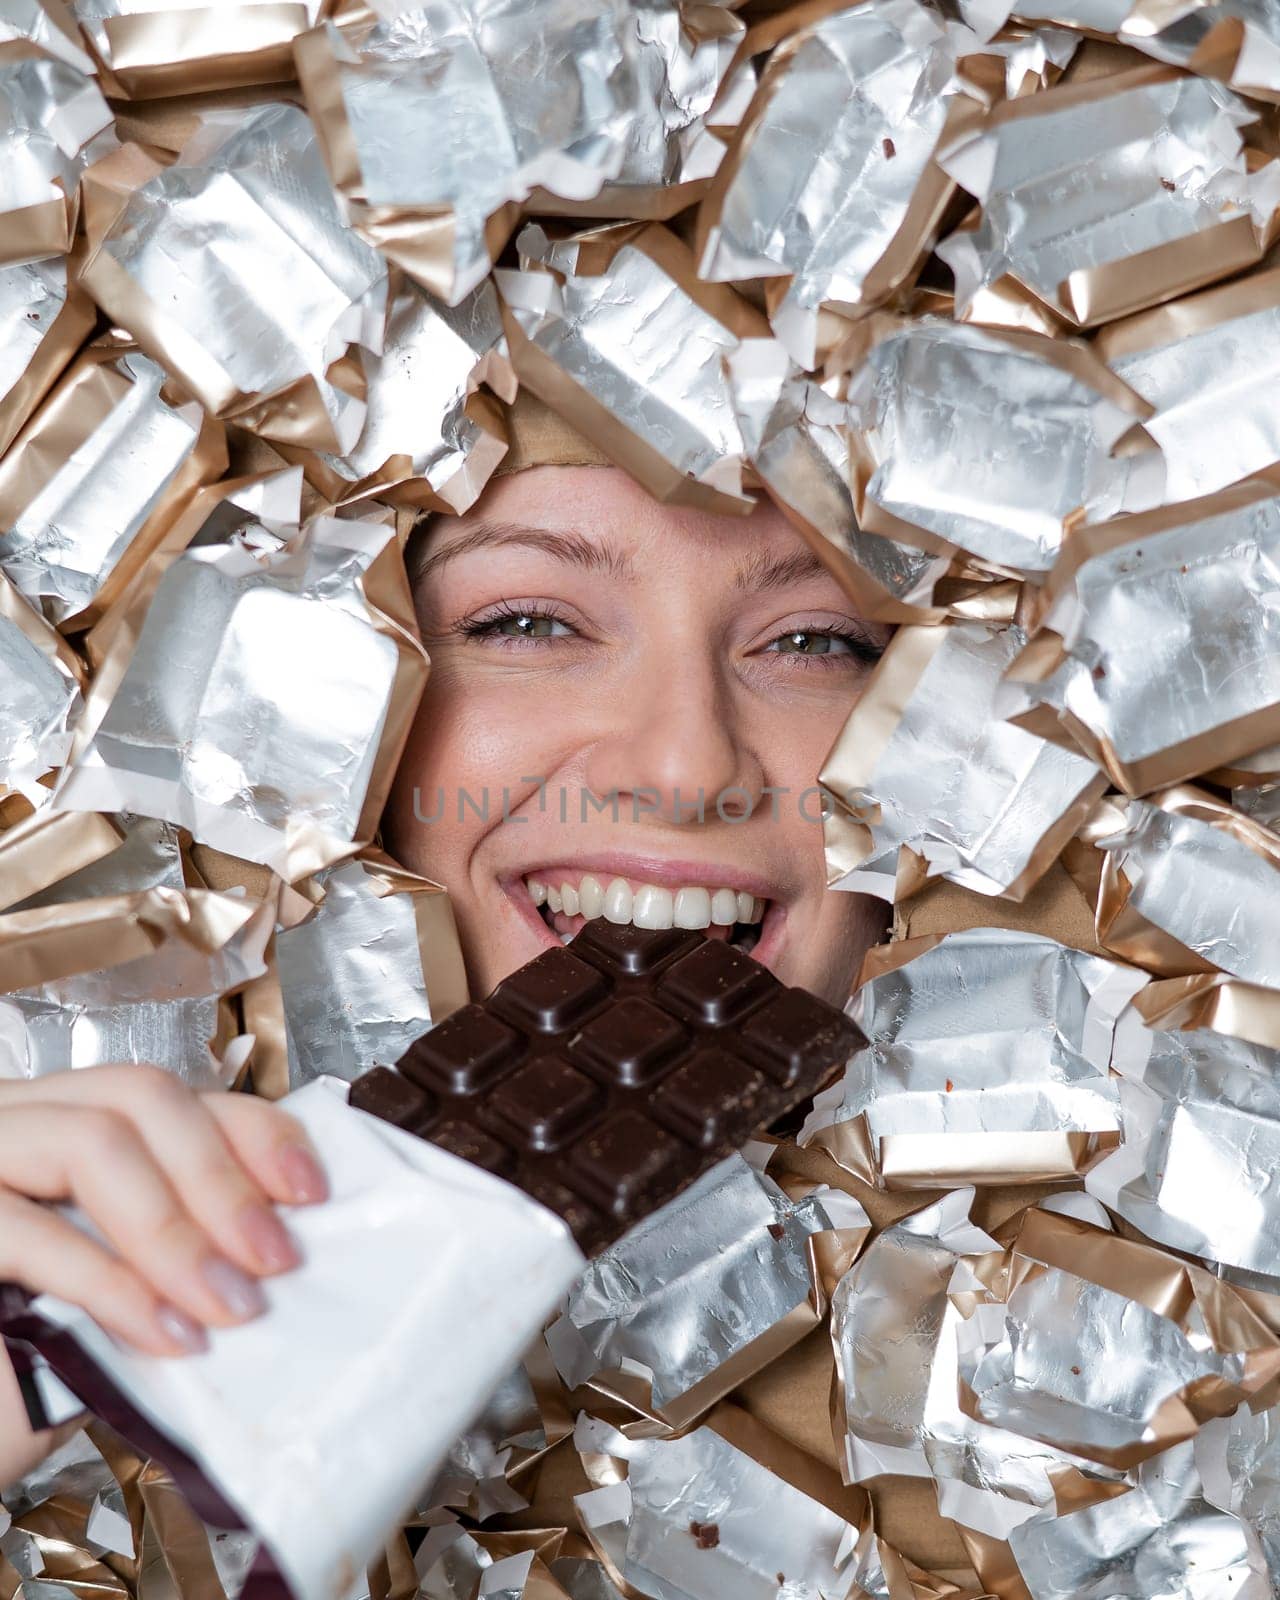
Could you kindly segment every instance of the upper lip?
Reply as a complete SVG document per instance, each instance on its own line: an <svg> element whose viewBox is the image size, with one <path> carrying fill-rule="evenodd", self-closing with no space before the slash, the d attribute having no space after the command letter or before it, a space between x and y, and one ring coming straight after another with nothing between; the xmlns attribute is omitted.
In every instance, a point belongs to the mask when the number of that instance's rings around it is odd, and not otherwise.
<svg viewBox="0 0 1280 1600"><path fill-rule="evenodd" d="M610 852L571 858L558 857L541 864L524 866L510 874L511 878L542 877L558 868L612 877L629 878L674 888L686 886L721 887L744 892L764 900L781 899L777 885L758 875L729 864L683 860L637 854Z"/></svg>

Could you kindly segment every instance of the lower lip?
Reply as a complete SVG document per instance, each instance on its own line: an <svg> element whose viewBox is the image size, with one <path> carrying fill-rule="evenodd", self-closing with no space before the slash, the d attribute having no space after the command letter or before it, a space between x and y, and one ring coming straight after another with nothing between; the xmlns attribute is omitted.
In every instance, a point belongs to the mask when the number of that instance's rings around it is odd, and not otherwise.
<svg viewBox="0 0 1280 1600"><path fill-rule="evenodd" d="M533 903L523 879L516 879L501 885L545 948L562 948L559 936L547 924ZM769 968L778 951L786 918L786 908L775 901L770 901L764 914L760 936L753 950L745 953L762 965Z"/></svg>

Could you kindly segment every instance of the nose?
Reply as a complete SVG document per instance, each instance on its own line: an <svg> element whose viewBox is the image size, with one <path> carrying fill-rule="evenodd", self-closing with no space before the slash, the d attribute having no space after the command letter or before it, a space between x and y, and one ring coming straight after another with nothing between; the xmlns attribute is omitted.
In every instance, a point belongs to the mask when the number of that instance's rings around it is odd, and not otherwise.
<svg viewBox="0 0 1280 1600"><path fill-rule="evenodd" d="M765 770L746 733L744 711L706 638L679 649L671 639L647 660L643 671L632 674L610 708L609 731L592 746L584 778L597 801L617 797L618 807L677 826L695 822L737 821L751 814L764 794Z"/></svg>

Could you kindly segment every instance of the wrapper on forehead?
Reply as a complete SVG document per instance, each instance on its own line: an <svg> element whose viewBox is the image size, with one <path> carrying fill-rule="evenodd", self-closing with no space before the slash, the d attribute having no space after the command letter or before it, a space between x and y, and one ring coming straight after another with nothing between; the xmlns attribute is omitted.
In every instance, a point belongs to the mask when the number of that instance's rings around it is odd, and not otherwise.
<svg viewBox="0 0 1280 1600"><path fill-rule="evenodd" d="M165 395L165 371L140 353L108 343L90 350L76 360L0 462L0 566L28 599L54 624L68 630L89 625L124 589L162 539L197 486L220 477L228 465L222 429L193 402Z"/></svg>
<svg viewBox="0 0 1280 1600"><path fill-rule="evenodd" d="M660 500L719 513L747 514L754 504L743 485L746 444L734 411L725 362L746 338L767 336L767 323L745 300L726 287L698 282L688 250L672 233L656 224L640 229L620 226L570 241L553 241L535 224L523 230L518 242L527 265L525 270L496 272L513 366L521 382Z"/></svg>
<svg viewBox="0 0 1280 1600"><path fill-rule="evenodd" d="M1002 675L1025 638L1020 630L976 623L899 629L820 770L820 785L832 802L823 819L829 887L905 897L933 877L942 876L984 894L1020 898L1034 885L1084 819L1106 782L1090 760L1000 720L996 706ZM896 880L867 868L894 850L900 853Z"/></svg>
<svg viewBox="0 0 1280 1600"><path fill-rule="evenodd" d="M71 247L79 214L81 177L85 166L116 147L111 112L95 82L80 67L18 40L7 42L0 38L0 264L31 262L65 253Z"/></svg>
<svg viewBox="0 0 1280 1600"><path fill-rule="evenodd" d="M1215 83L1156 66L1051 89L997 108L979 129L961 134L938 153L940 166L980 202L980 213L939 244L938 254L955 272L957 311L962 315L981 292L1006 283L1069 324L1090 328L1232 275L1260 260L1276 235L1280 177L1274 163L1244 147L1241 130L1257 119L1256 111Z"/></svg>
<svg viewBox="0 0 1280 1600"><path fill-rule="evenodd" d="M619 1590L667 1600L798 1600L801 1596L885 1591L880 1547L871 1527L869 1502L861 1491L842 1487L831 1471L734 1406L724 1405L713 1411L705 1424L677 1438L650 1438L630 1424L620 1430L586 1414L580 1417L574 1440L596 1490L576 1497L577 1511L588 1538Z"/></svg>
<svg viewBox="0 0 1280 1600"><path fill-rule="evenodd" d="M1149 1237L1280 1288L1280 1203L1275 1199L1273 1176L1280 1153L1280 995L1228 979L1204 977L1153 983L1134 1005L1151 1026L1130 1034L1131 1051L1117 1066L1122 1073L1121 1096L1125 1136L1123 1146L1088 1174L1089 1191Z"/></svg>
<svg viewBox="0 0 1280 1600"><path fill-rule="evenodd" d="M1008 673L1013 683L1003 708L1012 721L1045 736L1072 741L1087 752L1127 794L1139 795L1249 755L1274 742L1280 729L1280 659L1274 650L1272 595L1280 556L1280 477L1271 475L1186 504L1077 530L1047 584L1038 630Z"/></svg>
<svg viewBox="0 0 1280 1600"><path fill-rule="evenodd" d="M651 1214L591 1262L546 1338L562 1378L571 1390L587 1383L678 1429L684 1427L818 1326L826 1310L826 1294L870 1232L870 1222L857 1199L823 1185L791 1197L757 1166L755 1149L720 1162L675 1200Z"/></svg>
<svg viewBox="0 0 1280 1600"><path fill-rule="evenodd" d="M1032 934L981 928L904 940L869 956L850 1011L870 1041L850 1059L842 1079L817 1096L798 1142L819 1147L861 1180L889 1189L934 1188L952 1183L999 1184L1039 1182L1078 1175L1120 1140L1119 1091L1108 1070L1121 1047L1116 1034L1117 1017L1147 975Z"/></svg>
<svg viewBox="0 0 1280 1600"><path fill-rule="evenodd" d="M0 914L0 1077L20 1078L121 1061L162 1063L196 1088L215 1088L234 1079L245 1061L249 1040L232 1041L236 1029L225 997L264 970L263 955L275 918L272 904L159 882L148 888L113 893L105 862L79 873L84 900L57 901L41 895L37 905Z"/></svg>
<svg viewBox="0 0 1280 1600"><path fill-rule="evenodd" d="M766 280L766 300L775 332L795 360L810 369L840 331L839 316L853 316L881 304L915 276L932 244L955 185L932 160L939 138L977 121L983 107L961 73L965 29L949 30L940 13L916 0L878 0L812 17L813 8L800 8L795 15L806 22L774 48L754 99L698 217L698 271L708 281Z"/></svg>
<svg viewBox="0 0 1280 1600"><path fill-rule="evenodd" d="M0 453L7 449L93 325L94 311L86 295L71 282L66 260L57 258L0 267Z"/></svg>
<svg viewBox="0 0 1280 1600"><path fill-rule="evenodd" d="M929 317L910 322L884 316L857 333L833 361L850 367L848 420L856 512L863 528L929 549L960 547L999 572L1041 574L1052 566L1060 551L1067 525L1085 513L1098 520L1154 503L1160 485L1159 456L1150 450L1117 455L1117 448L1150 414L1150 408L1084 349L1018 331L976 328Z"/></svg>
<svg viewBox="0 0 1280 1600"><path fill-rule="evenodd" d="M179 1362L125 1351L78 1309L45 1295L28 1305L13 1289L2 1291L6 1336L31 1343L60 1379L140 1449L168 1464L199 1514L223 1527L248 1527L265 1542L243 1594L250 1600L280 1592L281 1575L295 1595L334 1600L344 1596L434 1476L453 1442L479 1413L582 1265L581 1258L560 1221L504 1183L343 1103L344 1086L320 1080L290 1095L285 1106L302 1123L324 1166L332 1192L325 1206L291 1211L289 1223L304 1259L301 1267L264 1283L269 1309L250 1323L211 1331L209 1350ZM333 1381L356 1347L362 1351L359 1383Z"/></svg>
<svg viewBox="0 0 1280 1600"><path fill-rule="evenodd" d="M269 103L244 112L209 113L173 165L161 166L138 146L126 146L92 168L86 221L87 255L81 278L99 305L215 416L292 445L339 453L355 448L365 423L364 378L348 354L354 345L379 353L386 319L387 273L382 257L344 226L305 113L291 104ZM203 247L210 234L219 237L216 253Z"/></svg>
<svg viewBox="0 0 1280 1600"><path fill-rule="evenodd" d="M184 550L163 549L95 632L104 659L76 731L76 745L53 802L65 810L133 810L184 825L201 842L271 867L288 881L332 864L371 841L427 671L414 631L410 598L393 530L377 524L322 516L297 524L298 471L203 491L180 531L196 541ZM205 619L200 631L188 625L193 614Z"/></svg>
<svg viewBox="0 0 1280 1600"><path fill-rule="evenodd" d="M275 952L288 1058L288 1082L292 1088L325 1074L349 1081L376 1065L392 1065L416 1038L468 1000L467 986L451 908L443 887L406 871L380 852L371 851L317 873L307 890L319 899L311 915L277 932Z"/></svg>
<svg viewBox="0 0 1280 1600"><path fill-rule="evenodd" d="M20 793L35 808L48 801L48 793L38 780L63 764L70 747L73 726L81 710L85 674L81 662L59 636L37 615L10 581L0 572L0 801L9 793Z"/></svg>

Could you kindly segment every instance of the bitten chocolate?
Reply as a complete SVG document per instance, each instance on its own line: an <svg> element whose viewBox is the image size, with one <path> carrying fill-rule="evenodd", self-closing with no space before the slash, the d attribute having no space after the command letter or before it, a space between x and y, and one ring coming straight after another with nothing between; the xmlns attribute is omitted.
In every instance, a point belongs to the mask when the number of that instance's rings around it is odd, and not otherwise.
<svg viewBox="0 0 1280 1600"><path fill-rule="evenodd" d="M594 918L566 948L548 950L499 983L485 1002L467 1005L418 1039L392 1069L376 1068L353 1083L350 1102L518 1185L563 1218L585 1252L598 1251L749 1138L812 1096L865 1040L842 1011L802 989L785 986L767 969L725 942L683 929L646 930Z"/></svg>

